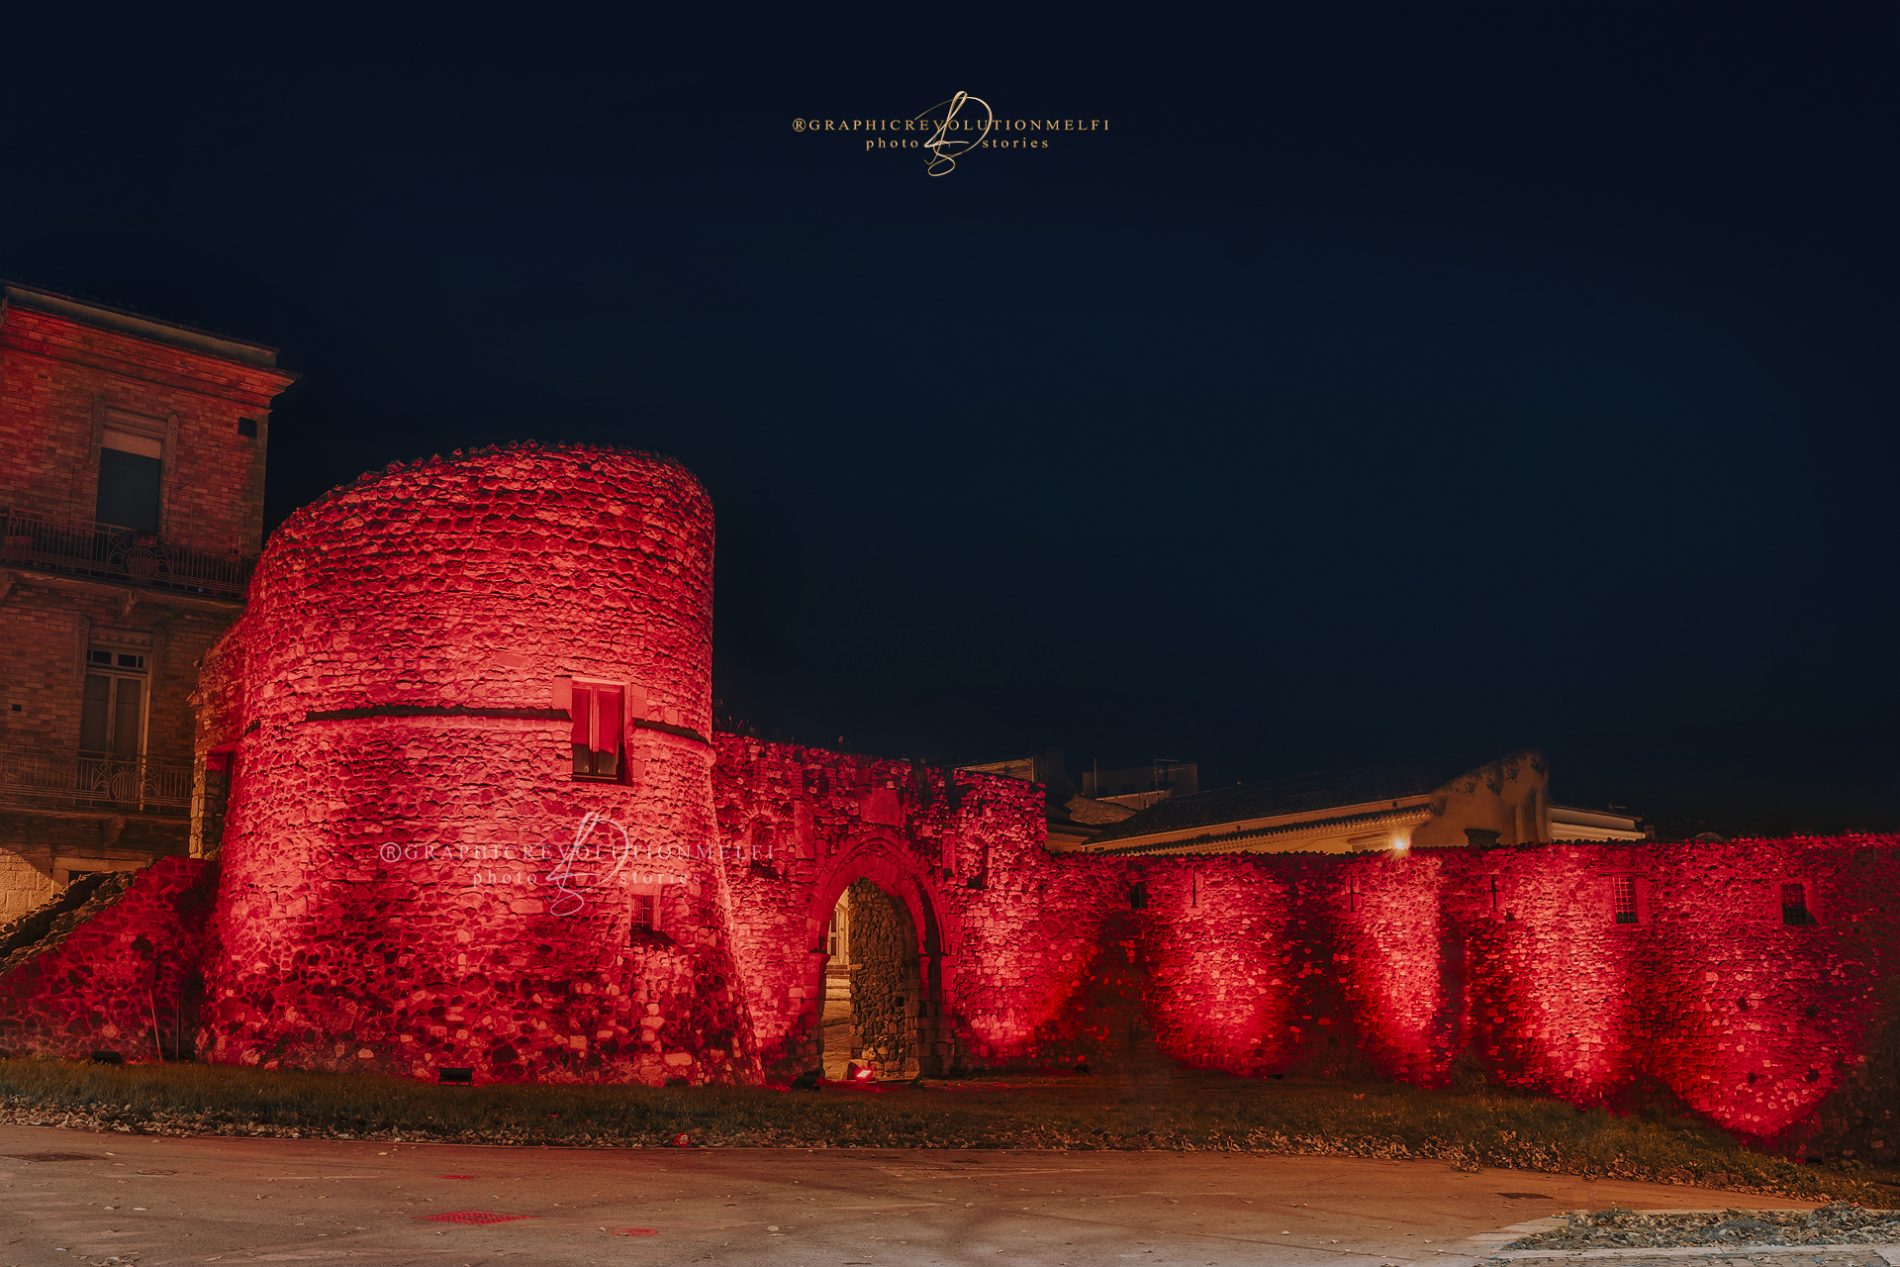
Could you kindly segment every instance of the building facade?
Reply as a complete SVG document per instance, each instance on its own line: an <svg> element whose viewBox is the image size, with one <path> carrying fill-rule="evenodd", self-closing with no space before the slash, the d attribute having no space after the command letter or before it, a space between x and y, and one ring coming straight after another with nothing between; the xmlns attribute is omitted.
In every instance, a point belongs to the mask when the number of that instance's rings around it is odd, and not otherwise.
<svg viewBox="0 0 1900 1267"><path fill-rule="evenodd" d="M1601 841L1638 841L1651 838L1651 834L1643 820L1621 808L1610 808L1552 805L1549 812L1549 839L1562 842Z"/></svg>
<svg viewBox="0 0 1900 1267"><path fill-rule="evenodd" d="M277 367L274 349L38 289L0 285L0 711L0 922L34 908L77 875L139 868L157 857L185 853L193 789L191 695L198 660L239 614L251 562L261 547L269 406L293 377Z"/></svg>
<svg viewBox="0 0 1900 1267"><path fill-rule="evenodd" d="M1301 776L1158 798L1130 817L1103 826L1072 847L1091 853L1134 855L1306 852L1341 853L1407 849L1413 846L1477 846L1526 844L1552 839L1547 764L1540 753L1526 749L1471 767L1390 766Z"/></svg>

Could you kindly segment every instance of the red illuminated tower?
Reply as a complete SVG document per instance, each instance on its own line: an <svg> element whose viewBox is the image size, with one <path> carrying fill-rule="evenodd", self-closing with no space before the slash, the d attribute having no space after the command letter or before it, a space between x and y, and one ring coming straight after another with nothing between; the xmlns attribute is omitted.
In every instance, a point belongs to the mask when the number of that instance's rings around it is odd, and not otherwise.
<svg viewBox="0 0 1900 1267"><path fill-rule="evenodd" d="M398 467L365 478L292 515L260 559L245 617L208 660L201 684L201 750L229 785L227 816L202 847L223 857L204 1020L212 1059L424 1075L465 1067L477 1076L705 1082L758 1075L732 967L729 911L711 801L712 510L701 485L675 462L612 449L520 447Z"/></svg>

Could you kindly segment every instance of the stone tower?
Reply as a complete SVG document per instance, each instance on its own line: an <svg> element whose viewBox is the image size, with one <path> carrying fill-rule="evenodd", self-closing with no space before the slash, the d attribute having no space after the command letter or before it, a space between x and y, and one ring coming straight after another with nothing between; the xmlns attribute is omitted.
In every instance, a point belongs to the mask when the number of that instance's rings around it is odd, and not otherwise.
<svg viewBox="0 0 1900 1267"><path fill-rule="evenodd" d="M698 481L673 461L608 448L520 446L389 468L298 511L274 535L259 562L245 615L207 660L198 695L201 755L227 788L222 822L200 822L200 851L222 858L204 1014L208 1055L220 1061L436 1076L442 1069L469 1069L478 1080L523 1078L664 1082L756 1079L759 1069L732 968L729 907L711 799L712 507Z"/></svg>

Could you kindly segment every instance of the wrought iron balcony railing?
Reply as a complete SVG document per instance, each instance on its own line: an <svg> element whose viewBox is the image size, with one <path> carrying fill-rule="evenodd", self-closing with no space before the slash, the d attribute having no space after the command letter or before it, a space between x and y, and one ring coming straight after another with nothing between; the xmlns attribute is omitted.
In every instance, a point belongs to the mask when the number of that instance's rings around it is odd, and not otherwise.
<svg viewBox="0 0 1900 1267"><path fill-rule="evenodd" d="M0 749L0 803L23 807L89 809L181 816L189 812L194 770L189 763L157 761L149 758L80 751L16 747Z"/></svg>
<svg viewBox="0 0 1900 1267"><path fill-rule="evenodd" d="M155 534L91 521L66 522L15 509L6 509L0 541L0 564L40 568L70 575L102 579L156 589L240 601L253 563L249 559L194 550L166 543Z"/></svg>

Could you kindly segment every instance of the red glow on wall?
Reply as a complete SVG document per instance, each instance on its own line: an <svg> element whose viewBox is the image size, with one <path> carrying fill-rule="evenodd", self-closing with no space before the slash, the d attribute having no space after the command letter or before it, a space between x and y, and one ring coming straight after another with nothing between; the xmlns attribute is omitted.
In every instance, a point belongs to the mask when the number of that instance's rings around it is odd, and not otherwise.
<svg viewBox="0 0 1900 1267"><path fill-rule="evenodd" d="M16 955L0 978L0 1038L8 1049L78 1056L106 1047L140 1060L168 1010L208 1060L279 1067L384 1071L433 1081L452 1068L476 1080L788 1083L816 1066L828 922L841 892L866 879L889 895L914 937L925 1069L1102 1068L1158 1057L1234 1074L1365 1074L1442 1086L1461 1060L1493 1080L1589 1104L1617 1105L1662 1090L1724 1127L1770 1139L1803 1122L1858 1066L1900 960L1900 837L1134 859L1050 854L1041 788L1016 780L711 732L711 512L702 490L677 465L611 450L519 448L391 469L331 495L287 520L260 561L245 616L205 662L199 751L230 755L233 778L220 863L161 862L54 946ZM589 814L611 821L642 861L626 868L593 863L577 907L535 852L570 838ZM470 862L469 848L531 859L519 868ZM613 778L577 766L577 751L614 757Z"/></svg>
<svg viewBox="0 0 1900 1267"><path fill-rule="evenodd" d="M1373 854L1334 869L1317 899L1324 904L1337 946L1334 961L1341 988L1341 1011L1352 1020L1360 1054L1375 1073L1424 1085L1439 1085L1448 1073L1454 1039L1447 978L1447 943L1455 934L1441 898L1443 853L1407 852Z"/></svg>
<svg viewBox="0 0 1900 1267"><path fill-rule="evenodd" d="M1287 878L1221 858L1157 863L1149 867L1142 926L1151 976L1147 1006L1160 1051L1193 1066L1253 1075L1285 1071L1314 1022L1296 1010L1305 967L1297 939L1298 899Z"/></svg>
<svg viewBox="0 0 1900 1267"><path fill-rule="evenodd" d="M391 468L298 511L277 531L259 564L242 619L205 665L203 744L238 744L238 774L229 797L205 1020L209 1055L221 1061L383 1071L433 1079L442 1067L470 1068L477 1082L518 1079L752 1081L759 1075L733 967L724 868L705 850L717 840L710 779L711 511L702 489L675 463L610 449L522 447ZM590 843L627 849L627 866L573 858L581 823L605 823Z"/></svg>
<svg viewBox="0 0 1900 1267"><path fill-rule="evenodd" d="M111 1050L133 1063L191 1056L195 1034L206 917L214 891L215 874L202 860L167 857L136 874L123 894L37 953L27 952L0 975L0 1049L12 1054L34 1054L85 1058L94 1051Z"/></svg>
<svg viewBox="0 0 1900 1267"><path fill-rule="evenodd" d="M1493 1079L1583 1104L1614 1104L1664 1091L1717 1124L1755 1138L1777 1138L1807 1118L1860 1062L1900 961L1900 928L1882 896L1900 883L1900 838L1862 837L1673 844L1551 845L1504 849L1444 849L1346 859L1312 855L1196 859L1202 894L1219 895L1223 882L1240 886L1213 920L1164 909L1144 927L1156 959L1167 966L1148 1005L1164 1049L1184 1060L1244 1074L1296 1060L1287 1037L1299 1031L1302 1058L1324 1073L1342 1037L1373 1072L1425 1085L1440 1085L1461 1052ZM1787 922L1782 895L1790 877L1798 877L1821 909L1805 922ZM1641 880L1641 922L1618 922L1617 880ZM1291 936L1280 972L1262 965ZM1190 863L1156 864L1157 878Z"/></svg>

